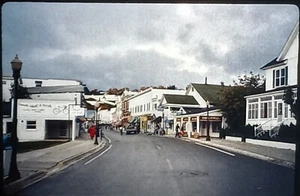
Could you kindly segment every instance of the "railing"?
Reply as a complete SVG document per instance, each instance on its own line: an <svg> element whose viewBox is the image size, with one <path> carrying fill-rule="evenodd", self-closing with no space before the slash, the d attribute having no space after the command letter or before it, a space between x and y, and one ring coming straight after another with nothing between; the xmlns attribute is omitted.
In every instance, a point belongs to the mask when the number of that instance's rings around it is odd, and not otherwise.
<svg viewBox="0 0 300 196"><path fill-rule="evenodd" d="M257 137L261 136L266 132L269 130L265 130L261 127L264 125L265 125L272 120L274 119L270 119L265 122L259 125L258 127L254 128L254 136Z"/></svg>
<svg viewBox="0 0 300 196"><path fill-rule="evenodd" d="M277 124L269 130L269 135L271 138L276 137L279 133L280 125L281 125L287 120L289 119L285 119L283 120L279 123Z"/></svg>

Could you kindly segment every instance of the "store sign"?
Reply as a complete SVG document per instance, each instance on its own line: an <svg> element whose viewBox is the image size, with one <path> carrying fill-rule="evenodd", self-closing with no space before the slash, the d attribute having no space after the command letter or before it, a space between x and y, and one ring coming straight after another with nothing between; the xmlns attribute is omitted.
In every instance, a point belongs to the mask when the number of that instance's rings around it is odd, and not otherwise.
<svg viewBox="0 0 300 196"><path fill-rule="evenodd" d="M183 120L185 122L189 121L188 120L188 117L184 117Z"/></svg>
<svg viewBox="0 0 300 196"><path fill-rule="evenodd" d="M208 119L207 116L200 116L200 121L208 121L206 120L216 122L221 122L222 121L222 117L220 116L208 116Z"/></svg>
<svg viewBox="0 0 300 196"><path fill-rule="evenodd" d="M197 117L190 117L190 121L193 122L197 122Z"/></svg>

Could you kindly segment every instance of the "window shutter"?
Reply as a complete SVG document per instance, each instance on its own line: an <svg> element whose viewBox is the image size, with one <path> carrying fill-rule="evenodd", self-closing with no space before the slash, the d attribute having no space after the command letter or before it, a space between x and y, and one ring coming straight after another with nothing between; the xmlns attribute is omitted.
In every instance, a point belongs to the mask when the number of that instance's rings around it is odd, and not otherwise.
<svg viewBox="0 0 300 196"><path fill-rule="evenodd" d="M288 85L288 66L286 66L285 69L285 85Z"/></svg>
<svg viewBox="0 0 300 196"><path fill-rule="evenodd" d="M275 70L273 70L273 88L275 88Z"/></svg>

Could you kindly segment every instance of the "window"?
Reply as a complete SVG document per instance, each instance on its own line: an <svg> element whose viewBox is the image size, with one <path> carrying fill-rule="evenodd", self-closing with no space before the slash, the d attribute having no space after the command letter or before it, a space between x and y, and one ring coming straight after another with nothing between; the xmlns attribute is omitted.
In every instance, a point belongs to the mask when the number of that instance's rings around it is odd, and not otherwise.
<svg viewBox="0 0 300 196"><path fill-rule="evenodd" d="M277 118L277 112L278 114L277 107L277 101L275 101L274 104L274 118Z"/></svg>
<svg viewBox="0 0 300 196"><path fill-rule="evenodd" d="M249 105L248 112L248 119L257 119L258 117L258 103L254 103L256 104L249 104L248 107Z"/></svg>
<svg viewBox="0 0 300 196"><path fill-rule="evenodd" d="M6 84L6 81L2 81L2 84Z"/></svg>
<svg viewBox="0 0 300 196"><path fill-rule="evenodd" d="M272 102L264 102L260 104L261 108L261 118L271 118L272 116Z"/></svg>
<svg viewBox="0 0 300 196"><path fill-rule="evenodd" d="M284 86L288 84L288 67L286 67L281 69L275 70L273 70L273 88L276 87Z"/></svg>
<svg viewBox="0 0 300 196"><path fill-rule="evenodd" d="M26 129L36 129L36 121L27 121L26 124Z"/></svg>
<svg viewBox="0 0 300 196"><path fill-rule="evenodd" d="M42 85L42 81L35 81L36 87L41 87Z"/></svg>
<svg viewBox="0 0 300 196"><path fill-rule="evenodd" d="M194 92L194 88L193 87L191 88L192 92Z"/></svg>
<svg viewBox="0 0 300 196"><path fill-rule="evenodd" d="M158 109L157 108L157 104L154 104L154 110Z"/></svg>
<svg viewBox="0 0 300 196"><path fill-rule="evenodd" d="M284 117L287 118L288 118L288 104L286 103L285 102L284 109L285 107L284 112Z"/></svg>
<svg viewBox="0 0 300 196"><path fill-rule="evenodd" d="M141 104L140 107L140 112L144 111L142 110L143 108Z"/></svg>

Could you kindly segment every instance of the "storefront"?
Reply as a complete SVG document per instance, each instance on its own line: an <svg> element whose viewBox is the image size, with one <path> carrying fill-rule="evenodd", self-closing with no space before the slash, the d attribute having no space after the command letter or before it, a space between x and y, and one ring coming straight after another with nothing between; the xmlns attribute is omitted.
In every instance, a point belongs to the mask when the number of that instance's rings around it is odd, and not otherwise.
<svg viewBox="0 0 300 196"><path fill-rule="evenodd" d="M209 111L209 115L207 118L207 113L206 111L201 113L186 115L175 116L174 120L176 123L174 127L174 131L175 131L175 127L178 123L180 130L182 130L188 133L188 135L192 135L197 132L198 133L202 136L206 136L207 134L207 127L209 130L211 138L212 137L219 137L219 133L222 127L222 121L223 119L220 110L211 110L213 111ZM208 128L207 126L208 123Z"/></svg>

